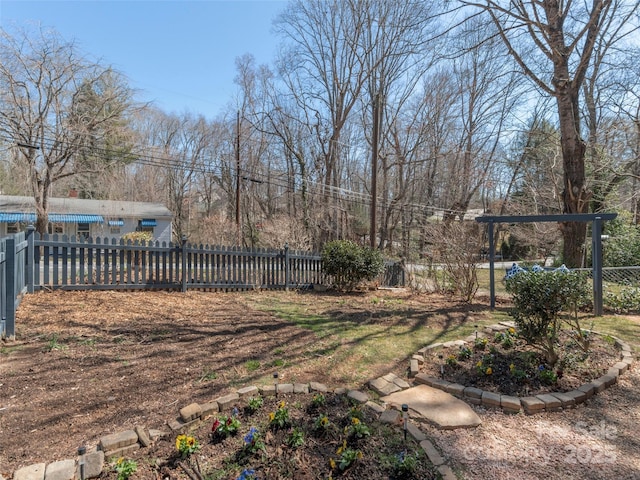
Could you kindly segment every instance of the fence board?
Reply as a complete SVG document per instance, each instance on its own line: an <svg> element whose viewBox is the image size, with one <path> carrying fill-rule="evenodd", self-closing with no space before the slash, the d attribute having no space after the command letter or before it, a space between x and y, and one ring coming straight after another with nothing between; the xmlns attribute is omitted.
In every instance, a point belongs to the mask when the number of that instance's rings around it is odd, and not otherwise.
<svg viewBox="0 0 640 480"><path fill-rule="evenodd" d="M251 249L245 247L198 245L151 242L127 242L104 238L89 239L54 235L40 235L33 232L31 238L31 259L27 254L28 241L19 242L22 256L18 261L15 280L20 288L28 283L30 290L46 288L71 290L84 289L121 289L125 290L154 289L178 290L199 289L232 291L237 290L304 288L314 284L321 284L325 276L322 271L321 258L318 254L290 250L285 246L283 250ZM4 286L11 281L6 275L6 243L4 239L0 245L0 282ZM1 288L4 297L0 297L0 309L4 314L11 306L11 300L6 298L6 288ZM30 269L26 276L26 265Z"/></svg>

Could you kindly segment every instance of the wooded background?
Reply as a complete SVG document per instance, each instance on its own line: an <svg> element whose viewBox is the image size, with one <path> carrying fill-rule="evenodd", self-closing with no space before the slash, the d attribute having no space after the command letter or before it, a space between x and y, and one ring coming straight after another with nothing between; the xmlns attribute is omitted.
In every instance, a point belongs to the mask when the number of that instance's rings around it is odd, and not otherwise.
<svg viewBox="0 0 640 480"><path fill-rule="evenodd" d="M318 251L327 240L347 238L384 249L386 254L411 259L433 256L443 246L436 244L452 223L486 212L494 214L527 214L626 211L629 224L638 225L640 158L640 70L638 34L638 3L624 0L596 0L588 2L486 0L431 2L415 0L292 0L274 22L282 42L279 59L271 65L258 65L250 53L237 59L237 93L214 120L195 113L169 114L138 98L121 72L83 57L72 42L49 30L2 30L0 42L0 189L4 194L33 195L38 206L38 231L47 231L47 199L77 190L81 197L162 202L174 213L174 239L186 235L191 242L277 248L287 242L291 248ZM585 224L504 226L504 248L536 254L558 251L570 267L584 259ZM481 226L471 225L468 235L475 240L465 247L480 253L483 243Z"/></svg>

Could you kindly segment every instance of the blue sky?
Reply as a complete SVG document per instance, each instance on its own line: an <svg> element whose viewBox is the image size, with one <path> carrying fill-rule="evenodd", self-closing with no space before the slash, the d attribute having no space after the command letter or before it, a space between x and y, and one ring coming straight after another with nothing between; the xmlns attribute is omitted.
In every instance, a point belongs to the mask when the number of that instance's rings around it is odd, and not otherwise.
<svg viewBox="0 0 640 480"><path fill-rule="evenodd" d="M0 25L10 30L15 26L40 25L45 28L54 28L67 40L74 40L84 53L94 60L99 59L106 65L111 65L127 77L131 86L139 90L138 99L142 101L152 101L165 112L181 113L187 111L205 115L209 120L218 115L237 92L237 86L233 82L235 75L235 59L246 53L253 54L258 64L271 64L276 55L278 39L272 31L272 21L286 6L286 1L266 0L199 0L195 1L123 0L100 1L92 0L60 1L0 0Z"/></svg>

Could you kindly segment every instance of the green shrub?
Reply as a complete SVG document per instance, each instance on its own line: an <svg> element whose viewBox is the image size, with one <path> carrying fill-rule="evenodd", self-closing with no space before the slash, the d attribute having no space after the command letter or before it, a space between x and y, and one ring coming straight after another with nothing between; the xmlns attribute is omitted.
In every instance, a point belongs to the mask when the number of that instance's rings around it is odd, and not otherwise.
<svg viewBox="0 0 640 480"><path fill-rule="evenodd" d="M638 287L628 286L630 287L622 287L618 292L608 291L606 292L603 300L606 307L611 309L618 313L640 312L640 288Z"/></svg>
<svg viewBox="0 0 640 480"><path fill-rule="evenodd" d="M638 265L640 264L640 228L634 223L632 214L627 211L620 211L615 219L603 223L603 233L608 236L607 240L602 242L602 261L604 267L620 267ZM587 247L587 266L592 267L591 246L590 243Z"/></svg>
<svg viewBox="0 0 640 480"><path fill-rule="evenodd" d="M556 345L561 322L560 312L569 310L574 313L574 317L566 321L580 333L577 310L580 305L586 301L588 289L586 276L579 272L558 270L553 272L535 271L520 272L507 279L506 284L507 291L512 294L514 308L510 314L514 319L518 328L519 335L544 354L547 364L552 368L558 360Z"/></svg>
<svg viewBox="0 0 640 480"><path fill-rule="evenodd" d="M322 252L323 271L333 277L334 286L342 290L351 290L364 281L370 281L376 278L379 274L383 272L384 262L380 251L366 247L360 246L354 242L347 240L339 240L326 243Z"/></svg>

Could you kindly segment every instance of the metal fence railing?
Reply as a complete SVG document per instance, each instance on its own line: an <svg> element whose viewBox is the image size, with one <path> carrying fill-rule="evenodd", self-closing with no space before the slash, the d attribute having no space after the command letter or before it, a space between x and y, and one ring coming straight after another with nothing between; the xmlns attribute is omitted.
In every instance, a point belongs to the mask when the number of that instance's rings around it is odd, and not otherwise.
<svg viewBox="0 0 640 480"><path fill-rule="evenodd" d="M626 267L603 267L602 270L603 282L627 286L637 286L640 282L640 266L630 266ZM583 269L590 272L591 272L591 269Z"/></svg>

